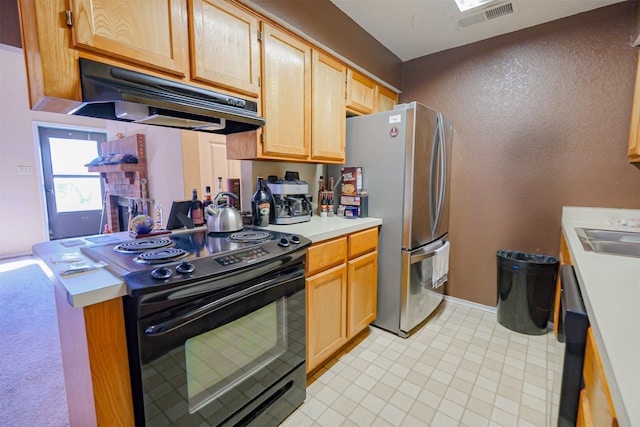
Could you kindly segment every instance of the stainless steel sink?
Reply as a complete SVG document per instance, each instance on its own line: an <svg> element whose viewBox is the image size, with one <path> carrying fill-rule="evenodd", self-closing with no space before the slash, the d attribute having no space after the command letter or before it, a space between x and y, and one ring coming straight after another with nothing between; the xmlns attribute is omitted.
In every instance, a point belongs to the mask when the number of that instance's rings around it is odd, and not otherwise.
<svg viewBox="0 0 640 427"><path fill-rule="evenodd" d="M640 257L640 232L607 230L582 228L575 228L577 234L585 250L600 253L634 257Z"/></svg>
<svg viewBox="0 0 640 427"><path fill-rule="evenodd" d="M592 240L602 240L614 242L640 243L640 232L637 233L622 231L604 230L594 229L583 229L586 237Z"/></svg>

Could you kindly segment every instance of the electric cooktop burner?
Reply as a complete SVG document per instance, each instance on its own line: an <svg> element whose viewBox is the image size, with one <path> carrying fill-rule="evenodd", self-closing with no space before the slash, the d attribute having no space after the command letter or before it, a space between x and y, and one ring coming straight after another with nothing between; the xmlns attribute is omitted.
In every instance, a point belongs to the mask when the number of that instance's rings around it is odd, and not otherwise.
<svg viewBox="0 0 640 427"><path fill-rule="evenodd" d="M253 230L249 231L242 231L231 234L228 238L229 241L238 242L260 242L271 238L271 233L264 231Z"/></svg>
<svg viewBox="0 0 640 427"><path fill-rule="evenodd" d="M148 238L150 239L136 240L124 242L114 247L114 251L121 253L126 253L133 254L140 253L151 250L174 246L175 244L172 240L165 238Z"/></svg>
<svg viewBox="0 0 640 427"><path fill-rule="evenodd" d="M164 248L148 250L141 253L136 257L133 260L138 263L143 264L159 264L166 263L179 260L188 254L185 250L178 248L172 247Z"/></svg>

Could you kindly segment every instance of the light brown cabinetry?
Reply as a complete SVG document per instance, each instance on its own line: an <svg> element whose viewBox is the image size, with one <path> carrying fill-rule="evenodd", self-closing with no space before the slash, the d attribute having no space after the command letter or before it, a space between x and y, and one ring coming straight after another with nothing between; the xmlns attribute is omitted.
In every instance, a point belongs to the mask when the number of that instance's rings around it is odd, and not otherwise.
<svg viewBox="0 0 640 427"><path fill-rule="evenodd" d="M392 110L394 106L397 102L397 94L393 91L383 86L377 85L377 94L376 98L377 104L375 109L377 113L378 112Z"/></svg>
<svg viewBox="0 0 640 427"><path fill-rule="evenodd" d="M306 281L307 303L307 373L312 372L370 324L375 319L377 298L377 262L378 228L374 227L348 236L314 244L307 252Z"/></svg>
<svg viewBox="0 0 640 427"><path fill-rule="evenodd" d="M346 129L345 102L345 86L346 66L333 58L317 50L313 50L312 55L312 107L311 111L312 121L311 160L343 163L345 159Z"/></svg>
<svg viewBox="0 0 640 427"><path fill-rule="evenodd" d="M347 69L347 80L346 103L347 113L351 115L359 115L391 110L397 102L397 94L389 88L378 84L372 79L352 69Z"/></svg>
<svg viewBox="0 0 640 427"><path fill-rule="evenodd" d="M157 69L180 76L186 76L188 71L186 38L187 34L187 20L184 0L156 0L152 2L145 0L71 0L70 4L72 16L72 39L74 48L84 49L125 61Z"/></svg>
<svg viewBox="0 0 640 427"><path fill-rule="evenodd" d="M377 293L378 230L377 227L360 232L348 235L348 293L347 297L348 307L348 326L347 337L353 337L366 328L376 317Z"/></svg>
<svg viewBox="0 0 640 427"><path fill-rule="evenodd" d="M618 425L615 412L602 366L601 360L599 354L594 338L591 326L587 332L587 337L583 370L584 388L581 390L578 411L578 420L577 425L590 427L593 426L603 427L607 426L614 427Z"/></svg>
<svg viewBox="0 0 640 427"><path fill-rule="evenodd" d="M640 162L640 53L638 56L638 63L636 73L636 78L633 102L630 134L628 148L628 157L631 162Z"/></svg>
<svg viewBox="0 0 640 427"><path fill-rule="evenodd" d="M346 127L345 122L345 84L346 66L340 62L291 35L265 23L262 33L262 52L263 74L262 93L263 111L267 120L258 139L250 134L228 135L227 140L228 157L234 159L277 159L304 162L343 163L345 158Z"/></svg>
<svg viewBox="0 0 640 427"><path fill-rule="evenodd" d="M260 52L258 40L259 24L257 17L225 0L189 0L189 8L190 14L189 29L191 45L191 61L192 79L231 90L238 93L258 98L260 89Z"/></svg>
<svg viewBox="0 0 640 427"><path fill-rule="evenodd" d="M310 121L311 95L311 47L301 40L267 23L262 23L263 113L268 119L262 133L262 154L266 156L306 160L310 152L309 145L311 133Z"/></svg>
<svg viewBox="0 0 640 427"><path fill-rule="evenodd" d="M357 114L369 114L374 112L375 105L376 83L371 79L360 73L351 69L347 70L347 100L346 102L347 110Z"/></svg>
<svg viewBox="0 0 640 427"><path fill-rule="evenodd" d="M347 340L347 307L346 303L347 293L347 268L345 263L347 247L347 241L346 236L332 240L318 243L309 248L307 253L306 274L307 326L307 372L313 370L345 344Z"/></svg>

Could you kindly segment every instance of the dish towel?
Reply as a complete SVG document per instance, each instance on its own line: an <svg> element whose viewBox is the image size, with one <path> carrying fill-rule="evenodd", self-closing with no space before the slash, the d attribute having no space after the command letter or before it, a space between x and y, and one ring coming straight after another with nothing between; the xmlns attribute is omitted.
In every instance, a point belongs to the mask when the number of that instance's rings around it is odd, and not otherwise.
<svg viewBox="0 0 640 427"><path fill-rule="evenodd" d="M432 283L433 289L436 289L444 284L448 279L449 262L449 258L450 246L449 241L445 241L445 243L439 248L434 251L433 267L432 278Z"/></svg>

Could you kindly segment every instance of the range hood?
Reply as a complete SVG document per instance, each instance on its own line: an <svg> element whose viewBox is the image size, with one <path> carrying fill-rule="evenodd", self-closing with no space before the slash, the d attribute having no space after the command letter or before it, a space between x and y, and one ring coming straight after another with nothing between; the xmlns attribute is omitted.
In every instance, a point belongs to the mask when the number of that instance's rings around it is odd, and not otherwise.
<svg viewBox="0 0 640 427"><path fill-rule="evenodd" d="M186 129L221 134L228 134L256 130L265 124L264 118L257 116L257 103L252 101L116 67L83 58L79 58L83 103L68 114Z"/></svg>

